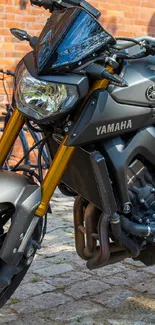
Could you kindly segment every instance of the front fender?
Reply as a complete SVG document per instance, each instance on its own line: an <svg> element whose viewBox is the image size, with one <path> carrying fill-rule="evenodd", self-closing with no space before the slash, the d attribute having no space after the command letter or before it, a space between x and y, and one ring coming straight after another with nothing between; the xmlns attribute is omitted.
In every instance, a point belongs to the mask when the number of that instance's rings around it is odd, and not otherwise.
<svg viewBox="0 0 155 325"><path fill-rule="evenodd" d="M15 212L13 217L12 222L3 244L0 253L0 258L4 261L9 264L17 265L18 264L22 254L18 253L18 249L21 243L22 239L21 239L26 232L34 216L35 211L39 205L41 201L41 188L36 184L29 178L23 175L17 174L13 172L9 171L0 170L0 203L9 202L13 204L15 208Z"/></svg>

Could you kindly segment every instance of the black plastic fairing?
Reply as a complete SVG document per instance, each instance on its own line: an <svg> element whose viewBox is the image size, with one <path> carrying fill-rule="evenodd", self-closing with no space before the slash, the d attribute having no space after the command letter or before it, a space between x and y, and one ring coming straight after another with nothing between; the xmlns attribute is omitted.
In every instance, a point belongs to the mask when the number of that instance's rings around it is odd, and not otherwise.
<svg viewBox="0 0 155 325"><path fill-rule="evenodd" d="M91 202L100 209L103 210L105 194L108 199L106 203L107 205L110 201L110 207L113 212L116 210L116 204L107 167L105 159L103 155L95 150L88 148L83 148L77 147L71 159L61 180L65 184L77 193L90 202ZM52 135L51 137L47 139L48 146L52 159L57 151L59 146ZM97 181L96 172L100 178L100 184L98 184L98 179ZM44 132L46 135L48 134L44 128ZM101 188L103 184L104 184L104 188ZM104 191L104 193L100 192Z"/></svg>
<svg viewBox="0 0 155 325"><path fill-rule="evenodd" d="M128 84L128 88L123 88L112 86L114 85L109 85L108 89L113 99L118 102L123 104L123 103L131 105L137 105L151 107L155 107L154 85L155 83L155 57L150 55L142 59L137 60L133 60L124 65L120 76L124 78ZM136 51L136 47L135 50L133 49L132 51Z"/></svg>
<svg viewBox="0 0 155 325"><path fill-rule="evenodd" d="M81 98L83 98L88 93L89 87L88 78L85 76L72 73L65 73L61 74L59 73L47 75L38 75L36 70L34 58L34 52L30 52L24 56L23 60L29 72L32 76L33 77L39 80L55 83L61 83L69 85L74 85L77 87L80 99ZM17 68L18 70L18 65Z"/></svg>
<svg viewBox="0 0 155 325"><path fill-rule="evenodd" d="M84 110L75 126L69 136L67 140L66 145L71 146L79 146L83 145L104 139L112 138L127 133L137 130L145 126L155 123L153 115L153 108L133 105L129 105L117 103L110 95L107 90L95 91L87 103Z"/></svg>
<svg viewBox="0 0 155 325"><path fill-rule="evenodd" d="M150 163L155 166L155 126L151 126L142 129L133 137L131 141L127 144L119 137L112 139L107 140L101 143L100 144L100 148L105 150L108 161L108 167L112 174L114 178L113 180L117 186L118 196L120 201L120 205L123 207L125 203L130 201L128 193L127 180L127 169L132 160L138 155L146 159Z"/></svg>

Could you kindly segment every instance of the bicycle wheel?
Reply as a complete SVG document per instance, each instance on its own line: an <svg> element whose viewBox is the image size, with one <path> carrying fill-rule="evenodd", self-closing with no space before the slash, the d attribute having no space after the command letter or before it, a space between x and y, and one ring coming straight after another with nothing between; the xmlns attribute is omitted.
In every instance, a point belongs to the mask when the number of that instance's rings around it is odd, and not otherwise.
<svg viewBox="0 0 155 325"><path fill-rule="evenodd" d="M24 132L22 129L18 137L15 142L9 153L7 158L5 162L5 168L9 170L13 168L22 157L26 154L29 149L28 143ZM4 131L5 116L0 116L0 139ZM30 161L29 155L24 159L23 164L28 165L29 165Z"/></svg>

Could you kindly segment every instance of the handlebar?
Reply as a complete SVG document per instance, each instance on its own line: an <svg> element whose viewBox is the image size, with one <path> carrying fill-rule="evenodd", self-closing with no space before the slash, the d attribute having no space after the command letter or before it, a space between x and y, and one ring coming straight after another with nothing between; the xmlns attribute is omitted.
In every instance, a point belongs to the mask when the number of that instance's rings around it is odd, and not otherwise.
<svg viewBox="0 0 155 325"><path fill-rule="evenodd" d="M144 41L149 42L153 44L155 47L155 39L154 37L146 36L139 36L141 37L137 37L133 39L133 42L132 39L128 41L129 40L124 40L123 42L123 40L118 42L114 45L112 46L114 49L121 50L125 49L130 48L136 45L134 41L138 42L137 43L137 44ZM119 39L121 39L120 37ZM116 39L117 41L117 38Z"/></svg>

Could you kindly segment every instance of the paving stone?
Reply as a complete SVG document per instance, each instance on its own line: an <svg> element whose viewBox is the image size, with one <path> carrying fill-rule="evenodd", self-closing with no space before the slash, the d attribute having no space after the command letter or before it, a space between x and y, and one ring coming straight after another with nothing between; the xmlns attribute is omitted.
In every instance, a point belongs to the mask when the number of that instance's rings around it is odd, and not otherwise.
<svg viewBox="0 0 155 325"><path fill-rule="evenodd" d="M102 320L102 323L97 321L93 319L91 319L88 317L83 317L85 318L80 318L76 321L74 321L68 324L71 325L81 325L79 324L84 325L82 324L87 325L109 325L111 324L107 321Z"/></svg>
<svg viewBox="0 0 155 325"><path fill-rule="evenodd" d="M129 311L132 311L132 315L134 313L136 317L134 317L134 321L143 321L147 322L148 318L151 318L154 314L155 316L155 303L154 296L152 297L142 294L140 296L140 293L134 292L134 294L133 296L128 298L128 308L122 308L124 309L122 310L127 312L123 314L126 315L126 313L129 313ZM124 305L123 307L125 307Z"/></svg>
<svg viewBox="0 0 155 325"><path fill-rule="evenodd" d="M70 225L70 222L66 223L68 222L62 222L61 226L57 227L56 228L56 224L55 226L52 230L48 232L44 238L44 244L47 241L51 241L52 236L58 235L57 234L57 233L62 232L64 232L63 236L64 235L68 233L71 234L69 233L73 234L74 232L74 227Z"/></svg>
<svg viewBox="0 0 155 325"><path fill-rule="evenodd" d="M71 214L69 211L65 211L65 213L64 213L61 211L53 211L52 214L48 214L47 221L47 232L45 236L46 239L48 235L49 234L56 230L60 228L60 229L64 226L68 226L72 225L73 227L73 211Z"/></svg>
<svg viewBox="0 0 155 325"><path fill-rule="evenodd" d="M61 202L61 206L59 201L59 203L57 202L58 203L53 205L53 209L52 210L55 216L62 214L65 216L66 215L70 216L70 219L73 218L73 204L69 204L69 203L67 204L63 202Z"/></svg>
<svg viewBox="0 0 155 325"><path fill-rule="evenodd" d="M149 316L148 314L148 317L146 319L146 323L147 325L150 324L155 324L155 311L153 316L153 313L151 316L151 312ZM144 320L145 322L145 318L144 316Z"/></svg>
<svg viewBox="0 0 155 325"><path fill-rule="evenodd" d="M14 323L14 321L10 323L7 323L7 325L53 325L55 324L51 324L51 322L45 319L41 319L38 317L34 315L30 317L24 316L26 317L20 317L20 319L15 321Z"/></svg>
<svg viewBox="0 0 155 325"><path fill-rule="evenodd" d="M140 321L136 321L136 322L132 320L133 321L127 320L126 319L125 324L124 324L124 320L119 319L117 320L109 320L109 324L111 325L149 325L149 323L142 322Z"/></svg>
<svg viewBox="0 0 155 325"><path fill-rule="evenodd" d="M128 286L132 284L137 283L144 281L149 278L150 278L150 275L145 273L146 272L139 272L135 270L131 270L121 273L119 273L116 275L111 276L103 278L103 281L111 285L119 286L123 286L128 285Z"/></svg>
<svg viewBox="0 0 155 325"><path fill-rule="evenodd" d="M42 268L37 270L37 275L38 273L41 277L41 275L45 277L50 277L64 273L69 272L73 270L73 267L69 264L63 263L65 264L57 264L49 266L44 269Z"/></svg>
<svg viewBox="0 0 155 325"><path fill-rule="evenodd" d="M71 262L73 264L77 264L75 265L81 266L81 262L83 263L82 259L78 256L75 250L71 250L73 251L65 251L65 254L64 251L56 253L55 255L51 256L49 256L53 254L46 255L46 258L42 260L48 261L46 262L50 264L51 265L52 265L58 262L59 260L62 263L67 262L65 263L69 263ZM86 269L86 263L84 260L84 266Z"/></svg>
<svg viewBox="0 0 155 325"><path fill-rule="evenodd" d="M56 245L51 245L50 247L46 247L43 249L42 247L42 249L38 251L38 255L40 256L44 256L46 258L54 256L58 253L61 252L71 251L75 251L75 246L74 246L71 244L63 244L62 246L61 241L58 246L58 244Z"/></svg>
<svg viewBox="0 0 155 325"><path fill-rule="evenodd" d="M28 272L25 276L21 283L21 285L24 284L33 282L33 280L35 276L34 272L33 274L31 269L31 267ZM37 275L38 279L40 278L41 281L42 278Z"/></svg>
<svg viewBox="0 0 155 325"><path fill-rule="evenodd" d="M145 268L146 267L145 264L140 261L136 261L131 258L128 258L124 260L123 264L128 264L136 267Z"/></svg>
<svg viewBox="0 0 155 325"><path fill-rule="evenodd" d="M155 275L155 266L149 266L151 267L146 267L144 270L145 272L150 274Z"/></svg>
<svg viewBox="0 0 155 325"><path fill-rule="evenodd" d="M81 317L85 316L90 317L90 315L94 315L96 313L103 311L103 310L102 306L100 306L92 302L84 300L81 301L71 302L66 303L64 306L60 306L55 309L49 311L48 314L49 318L51 318L51 320L60 321L64 320L64 325L68 321L80 320ZM46 315L48 313L45 313L45 317ZM81 324L84 325L86 324Z"/></svg>
<svg viewBox="0 0 155 325"><path fill-rule="evenodd" d="M91 271L91 273L96 275L99 276L112 276L114 274L121 273L119 272L124 272L129 270L129 267L121 263L117 263L115 264L106 266L102 268L95 270Z"/></svg>
<svg viewBox="0 0 155 325"><path fill-rule="evenodd" d="M69 290L65 291L65 293L71 296L76 299L79 299L85 296L88 296L96 294L104 291L110 289L110 286L107 284L97 280L88 280L84 282L82 281L72 286L71 287Z"/></svg>
<svg viewBox="0 0 155 325"><path fill-rule="evenodd" d="M142 293L155 294L155 285L154 280L155 282L154 278L153 280L145 282L139 283L135 285L132 286L134 290L136 290Z"/></svg>
<svg viewBox="0 0 155 325"><path fill-rule="evenodd" d="M38 256L36 256L36 258L32 263L30 267L31 268L31 272L36 273L37 273L37 270L43 268L45 268L49 266L48 262L42 257L43 258L38 258Z"/></svg>
<svg viewBox="0 0 155 325"><path fill-rule="evenodd" d="M17 320L18 317L17 314L13 313L10 309L5 309L5 307L3 307L0 311L0 324L4 324L9 323L13 321Z"/></svg>
<svg viewBox="0 0 155 325"><path fill-rule="evenodd" d="M18 303L14 305L11 305L12 310L14 310L19 314L29 314L34 313L38 311L44 310L56 307L65 303L70 299L62 294L56 293L49 292L51 293L47 293L40 295L36 296L26 300L26 302L24 301Z"/></svg>
<svg viewBox="0 0 155 325"><path fill-rule="evenodd" d="M116 308L120 307L121 304L128 299L128 298L133 296L133 293L127 289L126 290L122 288L122 289L119 288L115 289L113 288L109 290L104 292L101 294L94 297L93 296L93 301L94 301L103 305L109 308Z"/></svg>
<svg viewBox="0 0 155 325"><path fill-rule="evenodd" d="M47 280L47 283L51 283L57 288L63 288L79 281L85 280L91 277L90 275L85 273L79 272L68 272L70 273L61 274L61 277L53 277Z"/></svg>
<svg viewBox="0 0 155 325"><path fill-rule="evenodd" d="M141 271L138 269L134 269L136 270L130 270L122 274L122 276L126 278L127 279L128 279L129 286L130 285L136 283L142 282L143 281L147 281L151 278L150 274L147 274L144 269Z"/></svg>
<svg viewBox="0 0 155 325"><path fill-rule="evenodd" d="M63 246L67 248L65 250L57 251L54 254L54 248L53 246L49 248L45 249L44 254L42 251L42 256L44 256L48 263L52 265L53 263L57 263L58 261L61 263L66 261L67 263L70 262L73 264L78 271L83 270L87 271L87 273L92 274L94 274L86 268L86 261L83 261L78 255L75 249L75 246L67 246L65 245ZM52 247L52 251L51 253L51 249Z"/></svg>
<svg viewBox="0 0 155 325"><path fill-rule="evenodd" d="M71 206L72 209L74 202L73 200L68 200L68 198L67 197L61 198L63 197L56 198L58 197L53 197L51 201L52 207L53 205L53 210L56 210L58 208L59 211L66 209L68 211Z"/></svg>
<svg viewBox="0 0 155 325"><path fill-rule="evenodd" d="M60 229L53 233L51 234L49 239L44 241L42 244L42 249L46 249L45 248L53 245L53 244L55 245L60 244L60 237L61 239L61 245L64 244L70 243L75 241L74 237L72 237L70 233L64 232L64 231Z"/></svg>
<svg viewBox="0 0 155 325"><path fill-rule="evenodd" d="M129 282L127 278L123 278L123 275L119 274L121 275L118 275L114 276L116 275L106 278L108 277L104 277L103 280L105 282L111 285L118 286L130 285L129 284Z"/></svg>
<svg viewBox="0 0 155 325"><path fill-rule="evenodd" d="M94 275L95 275L92 270L89 270L86 265L86 261L82 259L77 255L75 259L74 259L72 263L73 263L74 267L79 271L84 271L93 276Z"/></svg>
<svg viewBox="0 0 155 325"><path fill-rule="evenodd" d="M28 283L19 287L18 288L12 296L11 298L16 298L20 300L26 299L26 298L35 296L41 294L45 292L52 292L56 288L49 283L44 282L46 281L40 281L42 282Z"/></svg>
<svg viewBox="0 0 155 325"><path fill-rule="evenodd" d="M47 219L47 234L45 235L45 239L49 237L47 236L54 231L56 230L54 229L59 229L59 226L61 229L61 227L66 225L70 225L70 220L66 221L68 220L64 221L63 222L62 217L59 218L52 213L52 215L50 214L48 214Z"/></svg>

